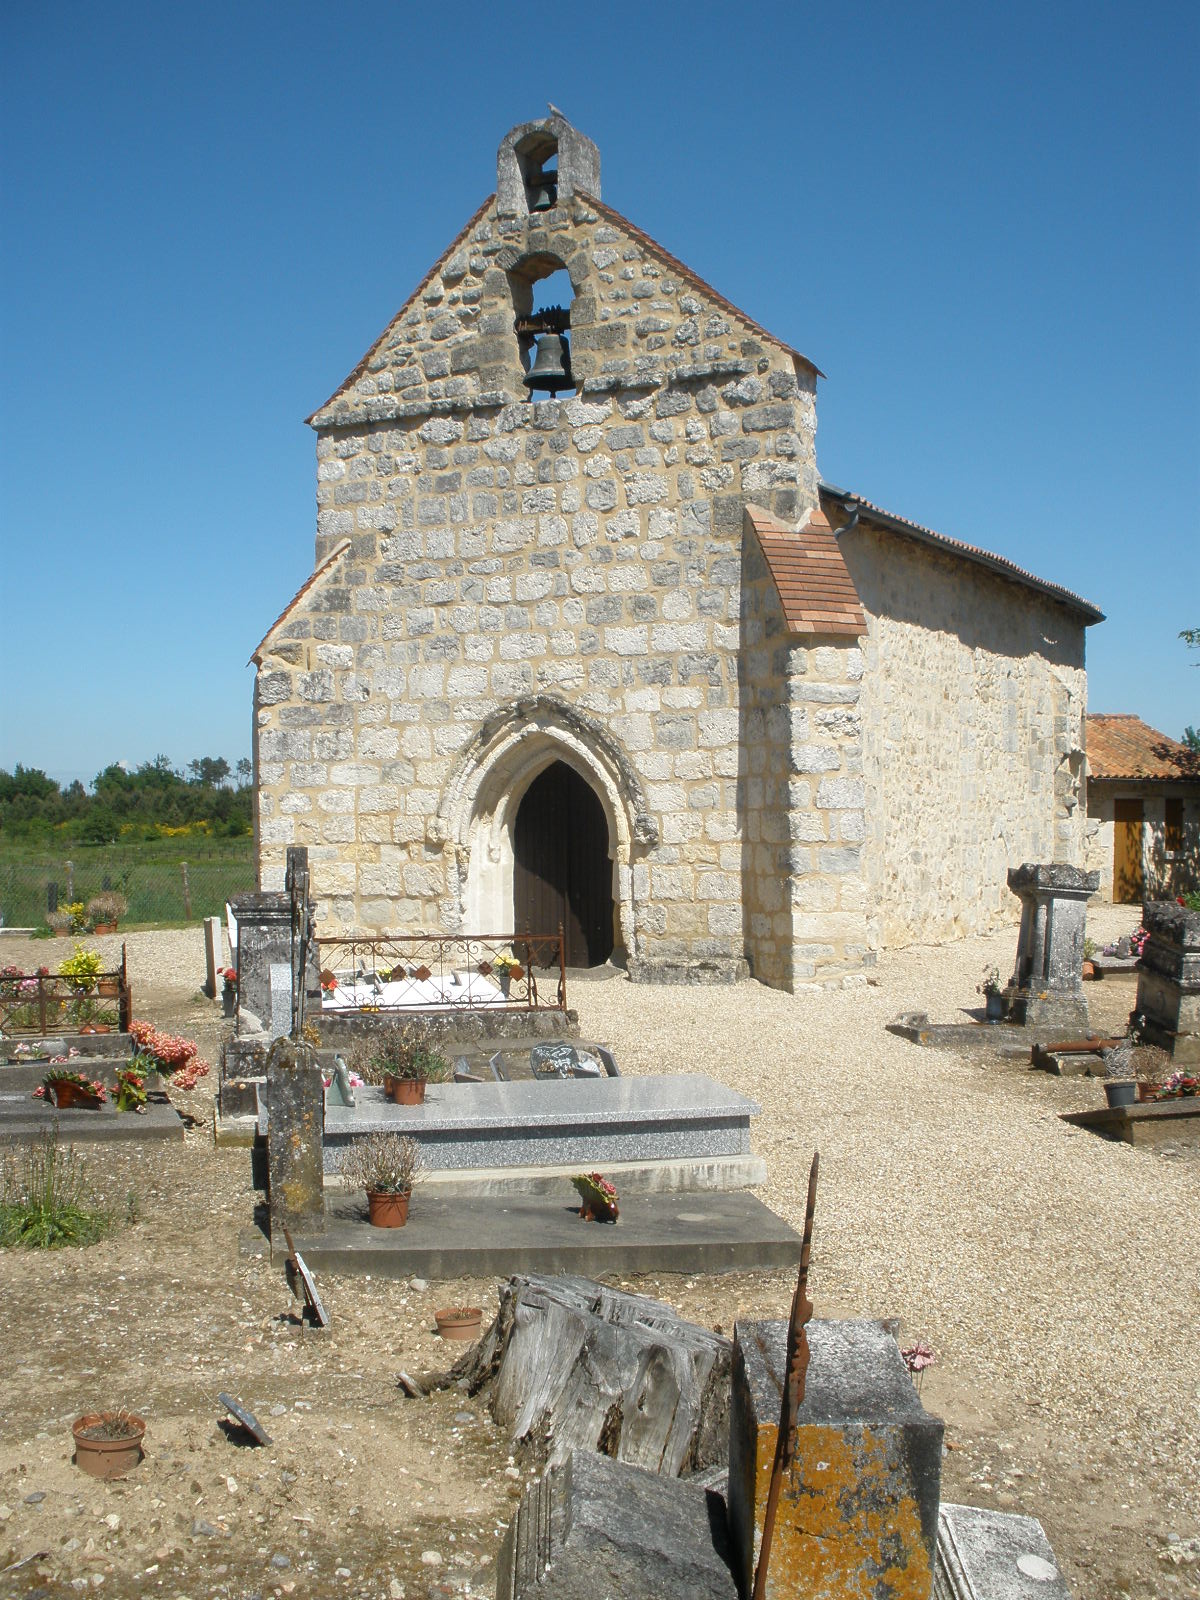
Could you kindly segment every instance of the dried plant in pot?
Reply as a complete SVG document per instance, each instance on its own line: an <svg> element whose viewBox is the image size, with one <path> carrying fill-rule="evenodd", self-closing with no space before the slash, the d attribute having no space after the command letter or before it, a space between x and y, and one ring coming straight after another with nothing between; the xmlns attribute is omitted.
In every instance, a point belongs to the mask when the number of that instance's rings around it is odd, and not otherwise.
<svg viewBox="0 0 1200 1600"><path fill-rule="evenodd" d="M412 1188L421 1178L423 1167L420 1149L415 1140L398 1134L374 1133L354 1139L343 1158L340 1170L347 1187L362 1189L367 1193L369 1220L373 1226L396 1227L405 1226Z"/></svg>
<svg viewBox="0 0 1200 1600"><path fill-rule="evenodd" d="M86 916L96 934L115 933L120 919L128 911L128 903L125 897L116 891L105 890L87 902Z"/></svg>
<svg viewBox="0 0 1200 1600"><path fill-rule="evenodd" d="M423 1030L411 1023L388 1025L380 1028L371 1042L369 1060L372 1071L368 1081L382 1077L386 1097L399 1104L421 1104L424 1100L427 1083L445 1081L450 1075L450 1063L429 1041Z"/></svg>
<svg viewBox="0 0 1200 1600"><path fill-rule="evenodd" d="M479 1336L482 1318L482 1307L467 1305L437 1309L434 1314L439 1335L445 1340L476 1340Z"/></svg>
<svg viewBox="0 0 1200 1600"><path fill-rule="evenodd" d="M115 1411L103 1411L84 1414L73 1423L72 1432L75 1443L75 1462L83 1471L98 1478L109 1479L122 1477L142 1459L142 1442L146 1429L145 1419L123 1409Z"/></svg>

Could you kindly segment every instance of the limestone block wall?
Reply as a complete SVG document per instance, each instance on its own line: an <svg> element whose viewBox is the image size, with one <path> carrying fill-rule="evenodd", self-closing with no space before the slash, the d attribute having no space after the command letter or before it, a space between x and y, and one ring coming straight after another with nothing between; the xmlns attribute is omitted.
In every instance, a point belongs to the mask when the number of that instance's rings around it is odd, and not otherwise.
<svg viewBox="0 0 1200 1600"><path fill-rule="evenodd" d="M570 206L529 219L500 218L485 206L315 422L318 432L318 562L329 560L259 647L255 701L259 869L264 888L281 883L286 845L306 843L324 929L460 929L499 914L512 819L522 786L553 757L569 761L594 785L607 814L621 937L632 966L665 975L706 962L717 976L744 969L743 842L758 726L748 731L741 679L743 504L748 497L786 517L815 502L813 369L719 300L615 214L579 195ZM521 360L513 322L535 276L560 260L569 269L575 397L530 404L520 384Z"/></svg>
<svg viewBox="0 0 1200 1600"><path fill-rule="evenodd" d="M1015 909L1006 885L1007 868L1025 861L1084 863L1083 722L1086 706L1083 626L1065 607L986 570L873 528L865 521L841 539L842 552L868 615L861 700L865 818L864 862L872 940L889 946L938 941L1010 920Z"/></svg>

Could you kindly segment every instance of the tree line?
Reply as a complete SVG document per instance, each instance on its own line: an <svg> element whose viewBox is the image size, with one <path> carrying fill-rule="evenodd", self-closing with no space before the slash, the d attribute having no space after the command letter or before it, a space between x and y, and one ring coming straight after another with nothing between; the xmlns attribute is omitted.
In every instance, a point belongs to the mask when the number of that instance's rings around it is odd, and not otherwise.
<svg viewBox="0 0 1200 1600"><path fill-rule="evenodd" d="M218 837L237 837L251 833L251 762L245 757L232 766L222 757L204 757L188 762L184 770L177 769L167 756L161 755L130 770L115 762L96 775L90 792L78 779L64 787L41 770L17 764L11 773L0 768L0 838L50 842L61 839L94 844L161 837L166 830L205 825L204 830Z"/></svg>

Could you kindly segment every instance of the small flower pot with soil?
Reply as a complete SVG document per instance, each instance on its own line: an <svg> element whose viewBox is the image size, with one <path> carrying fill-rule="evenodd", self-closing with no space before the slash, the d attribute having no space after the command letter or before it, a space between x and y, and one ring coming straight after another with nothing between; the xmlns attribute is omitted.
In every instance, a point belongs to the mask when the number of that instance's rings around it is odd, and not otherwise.
<svg viewBox="0 0 1200 1600"><path fill-rule="evenodd" d="M75 1448L75 1462L83 1471L98 1478L111 1479L122 1477L142 1459L142 1442L146 1429L145 1419L131 1413L119 1411L84 1414L72 1426Z"/></svg>
<svg viewBox="0 0 1200 1600"><path fill-rule="evenodd" d="M445 1340L476 1340L479 1336L482 1317L482 1308L478 1307L459 1306L435 1310L435 1318L439 1335Z"/></svg>
<svg viewBox="0 0 1200 1600"><path fill-rule="evenodd" d="M571 1180L580 1197L579 1218L584 1221L617 1222L619 1215L618 1195L615 1186L598 1172L579 1174Z"/></svg>
<svg viewBox="0 0 1200 1600"><path fill-rule="evenodd" d="M1137 1085L1135 1080L1109 1079L1104 1082L1104 1088L1109 1108L1129 1107L1137 1102Z"/></svg>
<svg viewBox="0 0 1200 1600"><path fill-rule="evenodd" d="M119 979L115 977L109 977L98 980L98 994L105 998L116 998L119 994Z"/></svg>
<svg viewBox="0 0 1200 1600"><path fill-rule="evenodd" d="M348 1189L363 1189L367 1193L369 1222L374 1226L397 1227L406 1225L411 1190L421 1175L422 1162L420 1149L413 1139L395 1134L373 1133L353 1140L341 1163L341 1175Z"/></svg>
<svg viewBox="0 0 1200 1600"><path fill-rule="evenodd" d="M385 1074L384 1087L386 1097L394 1103L404 1105L415 1105L424 1103L428 1079L401 1077Z"/></svg>

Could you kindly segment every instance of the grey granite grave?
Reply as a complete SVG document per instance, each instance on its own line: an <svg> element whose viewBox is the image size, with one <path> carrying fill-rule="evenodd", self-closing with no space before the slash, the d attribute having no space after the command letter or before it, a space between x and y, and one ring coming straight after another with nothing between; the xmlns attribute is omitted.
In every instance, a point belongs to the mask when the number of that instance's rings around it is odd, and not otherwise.
<svg viewBox="0 0 1200 1600"><path fill-rule="evenodd" d="M1200 913L1171 902L1147 902L1143 907L1142 924L1150 934L1140 959L1136 1009L1144 1016L1143 1038L1170 1051L1176 1067L1188 1067L1200 1062Z"/></svg>
<svg viewBox="0 0 1200 1600"><path fill-rule="evenodd" d="M1027 864L1008 870L1008 887L1021 899L1022 913L1015 969L1005 995L1007 1003L1006 1020L1027 1026L1083 1031L1088 1027L1088 1006L1081 979L1086 919L1086 901L1099 890L1099 874L1061 863Z"/></svg>
<svg viewBox="0 0 1200 1600"><path fill-rule="evenodd" d="M749 1121L761 1109L755 1102L702 1074L683 1074L666 1077L579 1079L429 1085L423 1106L396 1106L376 1086L363 1087L353 1108L329 1105L325 1127L325 1166L333 1174L354 1137L381 1131L408 1134L419 1142L426 1165L434 1169L515 1166L573 1165L577 1168L603 1168L606 1163L664 1161L750 1155ZM260 1116L260 1131L267 1131L269 1116Z"/></svg>

